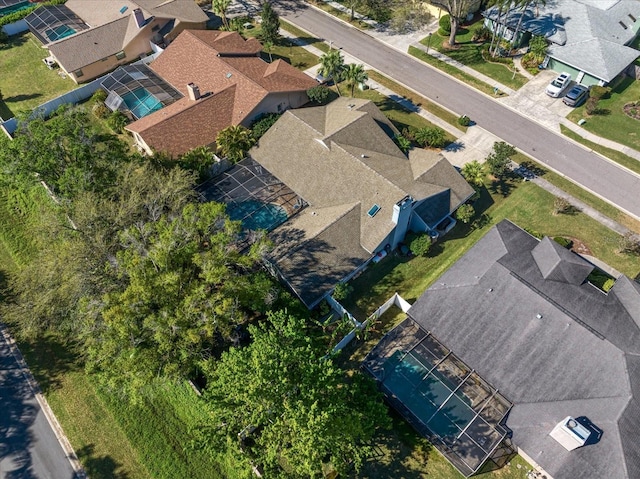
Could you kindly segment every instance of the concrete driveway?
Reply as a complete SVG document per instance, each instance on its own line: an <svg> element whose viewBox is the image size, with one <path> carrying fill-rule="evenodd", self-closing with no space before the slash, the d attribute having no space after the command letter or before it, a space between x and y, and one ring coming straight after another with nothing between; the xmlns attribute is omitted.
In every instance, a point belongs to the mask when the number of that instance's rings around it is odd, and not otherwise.
<svg viewBox="0 0 640 479"><path fill-rule="evenodd" d="M495 100L516 110L530 118L538 122L555 131L560 132L560 120L570 113L573 108L566 106L562 101L562 96L568 92L575 83L574 82L565 90L560 98L553 98L547 95L545 91L547 86L559 73L549 70L543 70L520 89L509 96Z"/></svg>

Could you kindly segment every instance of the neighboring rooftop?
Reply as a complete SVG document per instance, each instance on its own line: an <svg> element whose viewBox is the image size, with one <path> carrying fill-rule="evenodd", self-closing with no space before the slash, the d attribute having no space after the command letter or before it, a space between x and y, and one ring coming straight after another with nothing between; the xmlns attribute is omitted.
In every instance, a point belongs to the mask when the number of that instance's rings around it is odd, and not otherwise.
<svg viewBox="0 0 640 479"><path fill-rule="evenodd" d="M382 246L396 226L392 218L394 205L409 196L418 202L428 198L434 199L416 207L416 213L430 226L441 220L470 196L474 192L459 173L437 152L418 149L411 151L407 158L391 139L398 131L371 101L351 98L340 98L325 106L292 110L287 111L261 139L258 146L251 151L251 156L286 184L310 205L303 212L274 232L277 237L273 257L286 278L307 305L311 305ZM374 215L369 214L373 206L377 205Z"/></svg>
<svg viewBox="0 0 640 479"><path fill-rule="evenodd" d="M427 290L408 311L409 317L425 330L429 331L514 404L505 424L513 432L512 441L554 478L627 479L640 477L640 447L636 433L640 428L640 284L624 276L619 277L607 295L584 279L594 267L580 256L556 246L549 238L539 241L505 219L493 228ZM549 435L558 423L569 416L582 420L594 433L585 446L570 452Z"/></svg>
<svg viewBox="0 0 640 479"><path fill-rule="evenodd" d="M640 0L556 0L543 5L531 3L524 12L521 25L521 31L528 31L533 34L545 36L551 43L548 50L550 56L560 61L608 82L612 80L640 55L639 51L627 46L635 37L638 30L638 19L640 19ZM506 24L514 31L520 20L521 9L517 8L511 10L506 19ZM485 12L485 16L495 19L498 13L497 7L491 7Z"/></svg>
<svg viewBox="0 0 640 479"><path fill-rule="evenodd" d="M256 115L256 109L271 93L304 92L316 84L314 80L282 60L277 60L270 64L257 57L262 47L256 39L244 40L238 33L200 30L186 30L155 60L150 64L150 68L184 95L182 99L159 111L129 125L127 129L142 135L148 145L157 151L164 151L177 156L194 147L213 143L219 131L230 125L237 125ZM198 86L201 97L196 101L190 99L187 84Z"/></svg>

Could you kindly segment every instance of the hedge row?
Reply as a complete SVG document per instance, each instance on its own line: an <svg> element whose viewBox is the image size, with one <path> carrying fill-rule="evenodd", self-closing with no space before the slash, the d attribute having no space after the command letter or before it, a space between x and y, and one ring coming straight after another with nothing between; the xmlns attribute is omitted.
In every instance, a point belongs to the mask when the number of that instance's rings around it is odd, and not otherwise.
<svg viewBox="0 0 640 479"><path fill-rule="evenodd" d="M16 22L23 19L31 13L36 9L42 6L60 5L66 2L66 0L48 0L50 1L43 2L23 10L22 10L6 15L0 17L0 27Z"/></svg>

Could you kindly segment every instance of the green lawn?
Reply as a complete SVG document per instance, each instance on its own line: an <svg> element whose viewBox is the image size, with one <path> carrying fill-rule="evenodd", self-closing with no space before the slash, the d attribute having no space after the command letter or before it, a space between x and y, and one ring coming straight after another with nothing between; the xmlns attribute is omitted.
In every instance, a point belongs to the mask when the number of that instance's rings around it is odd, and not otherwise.
<svg viewBox="0 0 640 479"><path fill-rule="evenodd" d="M29 110L78 86L69 78L62 79L58 74L59 69L49 70L41 60L49 55L46 51L30 32L12 37L6 45L0 47L0 89L4 98L0 102L0 117L7 119L22 111Z"/></svg>
<svg viewBox="0 0 640 479"><path fill-rule="evenodd" d="M619 240L618 235L582 213L552 216L554 196L532 183L515 180L500 183L490 183L477 203L477 209L483 213L485 219L483 227L473 228L460 223L441 241L437 243L427 257L404 258L393 255L370 267L351 283L355 291L345 303L346 307L359 318L364 318L396 292L410 302L415 301L431 284L478 240L492 225L507 217L520 226L551 236L568 236L583 241L595 256L634 279L640 272L640 258L615 253Z"/></svg>
<svg viewBox="0 0 640 479"><path fill-rule="evenodd" d="M465 83L489 95L494 96L494 87L441 60L437 59L416 47L410 46L408 50L409 54L435 67ZM502 91L498 92L498 96L504 96L507 94Z"/></svg>
<svg viewBox="0 0 640 479"><path fill-rule="evenodd" d="M310 45L312 45L326 53L330 50L330 46L323 41L315 37L311 37L308 33L294 25L282 19L280 19L281 28L296 36L299 39Z"/></svg>
<svg viewBox="0 0 640 479"><path fill-rule="evenodd" d="M466 131L467 127L462 126L458 124L458 117L454 114L425 98L406 88L376 71L370 70L368 73L370 79L382 85L410 101L415 105L437 116L448 123L462 131Z"/></svg>
<svg viewBox="0 0 640 479"><path fill-rule="evenodd" d="M373 90L366 90L362 91L356 88L355 91L355 97L368 99L374 102L378 107L391 121L397 129L401 132L406 128L412 127L418 129L426 127L434 127L436 126L424 118L408 110L398 103L390 98L379 93ZM341 83L341 92L345 95L349 94L348 89L344 83ZM457 139L448 133L446 133L447 142L453 142Z"/></svg>
<svg viewBox="0 0 640 479"><path fill-rule="evenodd" d="M624 78L613 90L609 99L600 100L599 107L607 111L607 114L587 116L584 105L573 110L567 117L576 123L583 118L587 120L582 127L586 130L600 136L617 142L640 151L640 121L631 118L624 114L622 107L627 103L640 99L640 82L629 78Z"/></svg>
<svg viewBox="0 0 640 479"><path fill-rule="evenodd" d="M436 33L429 37L422 39L421 43L432 48L481 73L515 90L527 83L528 79L519 73L513 74L515 66L511 60L508 65L497 62L487 61L483 55L482 51L485 44L476 43L472 41L472 37L475 31L483 26L482 19L474 24L464 28L461 28L456 36L456 46L454 49L444 46L443 43L448 42L448 37L443 37Z"/></svg>

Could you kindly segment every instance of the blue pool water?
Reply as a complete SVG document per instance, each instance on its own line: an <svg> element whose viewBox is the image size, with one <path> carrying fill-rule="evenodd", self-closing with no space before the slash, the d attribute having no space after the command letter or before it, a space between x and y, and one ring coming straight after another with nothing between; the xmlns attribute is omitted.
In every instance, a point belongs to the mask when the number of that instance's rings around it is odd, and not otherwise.
<svg viewBox="0 0 640 479"><path fill-rule="evenodd" d="M241 202L227 204L227 213L232 220L241 220L243 229L252 230L263 230L270 231L287 220L288 216L285 210L280 206L269 203L263 203L252 200Z"/></svg>
<svg viewBox="0 0 640 479"><path fill-rule="evenodd" d="M76 33L76 30L66 25L61 25L52 29L46 29L45 33L48 39L52 42L56 41L74 34Z"/></svg>
<svg viewBox="0 0 640 479"><path fill-rule="evenodd" d="M122 98L127 107L135 117L139 119L149 114L162 108L163 106L161 102L144 88L142 87L123 95Z"/></svg>
<svg viewBox="0 0 640 479"><path fill-rule="evenodd" d="M30 7L34 5L32 4L27 0L13 5L10 5L6 7L0 7L0 17L6 15L7 15Z"/></svg>

